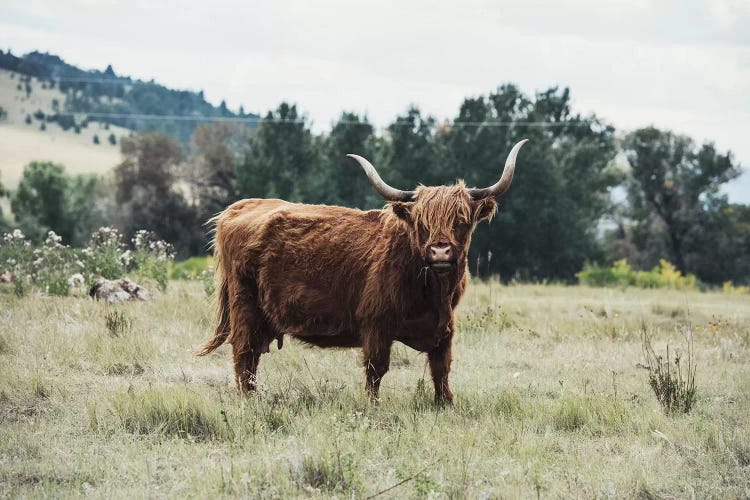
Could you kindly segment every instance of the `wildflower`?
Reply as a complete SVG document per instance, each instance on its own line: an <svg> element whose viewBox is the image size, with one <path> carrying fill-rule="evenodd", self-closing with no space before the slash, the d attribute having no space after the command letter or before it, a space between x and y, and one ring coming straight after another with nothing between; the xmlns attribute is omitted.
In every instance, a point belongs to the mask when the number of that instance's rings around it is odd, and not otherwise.
<svg viewBox="0 0 750 500"><path fill-rule="evenodd" d="M132 260L132 254L130 250L127 250L120 255L120 259L125 266L129 266Z"/></svg>
<svg viewBox="0 0 750 500"><path fill-rule="evenodd" d="M74 273L76 274L71 275L68 281L69 286L73 288L79 288L83 287L85 281L83 275L79 273Z"/></svg>

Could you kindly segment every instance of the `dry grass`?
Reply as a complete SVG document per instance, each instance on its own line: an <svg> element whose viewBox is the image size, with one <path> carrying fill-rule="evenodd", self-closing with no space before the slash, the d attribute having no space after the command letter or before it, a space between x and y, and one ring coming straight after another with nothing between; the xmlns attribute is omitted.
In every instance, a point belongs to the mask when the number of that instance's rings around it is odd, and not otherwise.
<svg viewBox="0 0 750 500"><path fill-rule="evenodd" d="M126 304L117 308L79 299L0 295L0 496L53 496L144 497L148 496L363 497L389 489L382 498L437 496L442 497L745 497L749 496L750 452L750 297L711 294L534 286L473 285L462 307L452 380L457 398L455 409L435 409L422 355L398 345L382 389L382 403L374 406L366 402L358 351L316 351L291 342L262 359L259 394L243 401L233 392L228 348L224 347L208 358L194 358L189 352L207 336L213 320L199 283L177 282L151 303ZM642 368L641 325L644 321L656 351L680 349L687 305L696 330L693 349L698 368L696 402L691 414L668 416L661 410Z"/></svg>

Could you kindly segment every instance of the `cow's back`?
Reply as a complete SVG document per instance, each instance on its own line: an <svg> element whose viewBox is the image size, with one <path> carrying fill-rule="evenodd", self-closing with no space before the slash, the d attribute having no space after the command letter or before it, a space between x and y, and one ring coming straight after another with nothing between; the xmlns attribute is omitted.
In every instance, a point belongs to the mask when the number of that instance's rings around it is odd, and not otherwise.
<svg viewBox="0 0 750 500"><path fill-rule="evenodd" d="M297 204L281 200L249 199L237 202L225 210L217 219L217 251L222 253L221 260L252 280L257 287L259 305L278 332L305 338L307 336L356 336L356 309L371 265L381 248L382 228L379 211L366 212L341 207Z"/></svg>

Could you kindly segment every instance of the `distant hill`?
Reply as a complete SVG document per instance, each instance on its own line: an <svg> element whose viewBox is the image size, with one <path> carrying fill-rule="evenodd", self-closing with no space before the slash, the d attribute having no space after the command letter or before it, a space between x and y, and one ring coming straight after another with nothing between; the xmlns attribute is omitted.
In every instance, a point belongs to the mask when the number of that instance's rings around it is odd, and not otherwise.
<svg viewBox="0 0 750 500"><path fill-rule="evenodd" d="M126 76L117 75L110 65L104 70L84 70L65 62L60 56L35 51L19 57L9 52L0 51L0 68L19 74L18 89L28 96L33 91L27 84L30 77L36 78L44 89L58 89L64 97L64 102L58 102L58 107L46 120L59 123L65 130L81 125L83 121L95 121L133 130L159 130L187 142L200 121L190 117L218 117L247 119L250 127L258 116L241 110L238 114L228 110L224 102L215 106L206 101L202 91L196 92L170 89L153 81L135 80ZM164 119L156 118L152 115L171 117Z"/></svg>
<svg viewBox="0 0 750 500"><path fill-rule="evenodd" d="M57 119L57 112L65 105L66 95L57 88L52 88L44 81L0 68L0 181L5 187L14 189L20 179L24 167L33 160L46 160L62 163L69 173L104 173L116 165L121 159L119 143L122 137L130 134L131 130L111 124L78 118L72 126L63 120L61 124Z"/></svg>

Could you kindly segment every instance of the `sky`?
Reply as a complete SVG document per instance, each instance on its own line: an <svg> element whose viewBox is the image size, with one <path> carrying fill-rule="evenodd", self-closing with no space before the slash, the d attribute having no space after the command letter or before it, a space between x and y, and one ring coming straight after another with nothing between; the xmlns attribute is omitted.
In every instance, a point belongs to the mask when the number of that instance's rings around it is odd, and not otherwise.
<svg viewBox="0 0 750 500"><path fill-rule="evenodd" d="M584 114L595 113L622 131L652 125L715 143L720 151L730 150L748 173L726 187L731 200L750 204L750 0L622 0L428 1L278 0L270 2L243 1L109 0L4 0L0 6L0 47L18 54L34 50L49 51L84 69L103 69L110 63L118 74L157 81L173 88L200 90L215 104L225 99L229 107L263 114L284 100L294 102L309 116L316 131L326 130L343 110L366 114L374 124L382 128L413 104L440 120L454 118L464 97L483 95L510 81L529 94L555 86L571 87L574 111Z"/></svg>

